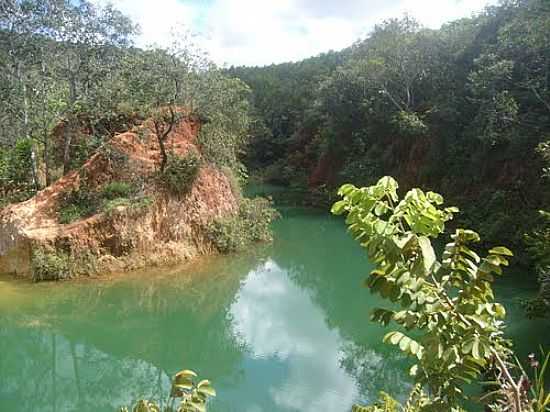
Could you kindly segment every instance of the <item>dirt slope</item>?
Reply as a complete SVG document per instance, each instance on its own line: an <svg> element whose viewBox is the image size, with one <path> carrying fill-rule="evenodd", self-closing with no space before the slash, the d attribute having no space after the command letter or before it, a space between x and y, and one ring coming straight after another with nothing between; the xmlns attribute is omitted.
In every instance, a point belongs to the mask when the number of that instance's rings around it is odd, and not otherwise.
<svg viewBox="0 0 550 412"><path fill-rule="evenodd" d="M32 276L38 251L43 255L63 257L63 273L60 277L128 270L154 264L175 263L197 255L211 253L213 248L206 238L205 225L213 219L235 213L238 207L238 202L227 177L211 165L203 164L190 192L181 198L177 198L164 191L153 177L160 161L160 152L152 123L147 121L128 132L117 135L85 163L80 170L71 172L27 201L9 206L0 211L0 273L11 273L22 276ZM149 206L140 208L119 207L110 213L102 213L68 224L59 224L58 219L59 205L62 198L85 183L87 188L98 189L113 180L139 182L140 190L150 199ZM194 119L184 118L167 138L166 147L181 156L191 150L200 153L196 140L200 126Z"/></svg>

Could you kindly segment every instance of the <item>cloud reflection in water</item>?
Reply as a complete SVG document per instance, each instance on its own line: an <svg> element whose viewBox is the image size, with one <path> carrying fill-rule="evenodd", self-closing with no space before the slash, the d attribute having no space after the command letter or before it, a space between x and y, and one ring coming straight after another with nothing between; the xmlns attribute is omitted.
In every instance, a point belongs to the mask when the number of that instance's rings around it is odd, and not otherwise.
<svg viewBox="0 0 550 412"><path fill-rule="evenodd" d="M358 398L358 385L354 378L341 368L341 364L343 339L337 329L328 329L322 309L315 305L308 292L300 288L290 280L286 272L273 261L269 260L255 270L250 272L230 309L235 334L249 350L253 358L274 358L285 364L287 371L286 379L281 383L273 385L269 390L274 402L284 410L315 411L323 410L330 411L349 410L354 401Z"/></svg>

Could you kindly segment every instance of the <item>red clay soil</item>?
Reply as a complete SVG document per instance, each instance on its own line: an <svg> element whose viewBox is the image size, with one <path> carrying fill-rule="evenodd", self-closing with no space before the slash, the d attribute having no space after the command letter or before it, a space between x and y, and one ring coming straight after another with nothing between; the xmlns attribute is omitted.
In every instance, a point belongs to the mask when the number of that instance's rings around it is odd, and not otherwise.
<svg viewBox="0 0 550 412"><path fill-rule="evenodd" d="M176 263L197 255L210 253L214 250L205 233L205 225L214 219L233 214L237 211L238 202L227 177L219 170L208 164L202 166L190 192L180 199L170 195L157 186L151 176L158 168L160 161L160 153L152 122L147 121L131 130L113 137L103 150L99 150L78 170L71 172L27 201L9 206L0 211L0 273L11 273L22 276L31 276L33 271L32 262L33 252L39 249L48 253L64 253L74 263L71 275L123 271L153 264ZM60 224L58 220L59 202L69 192L80 187L84 175L87 187L98 188L114 180L129 180L139 177L143 183L145 192L153 201L151 205L137 212L130 212L121 206L110 214L101 213L69 224ZM196 141L200 126L198 122L185 117L167 137L166 148L181 156L190 151L201 153ZM125 159L123 168L113 159L112 152Z"/></svg>

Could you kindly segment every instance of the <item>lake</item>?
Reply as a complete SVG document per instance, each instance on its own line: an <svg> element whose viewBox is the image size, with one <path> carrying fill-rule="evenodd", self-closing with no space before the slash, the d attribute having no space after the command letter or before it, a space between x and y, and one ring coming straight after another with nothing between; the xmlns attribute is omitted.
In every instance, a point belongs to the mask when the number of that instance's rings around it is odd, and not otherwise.
<svg viewBox="0 0 550 412"><path fill-rule="evenodd" d="M159 399L167 394L171 376L180 370L190 368L212 381L219 395L210 404L209 411L268 412L349 412L353 402L371 402L381 389L403 397L410 387L407 371L409 363L397 350L381 342L387 330L369 321L370 311L382 303L361 285L371 268L362 250L346 232L343 220L326 214L298 208L282 209L283 217L274 224L275 242L257 246L247 253L232 256L202 258L182 267L163 269L155 268L123 275L58 283L33 284L0 277L0 412L60 411L113 412L139 398ZM497 299L505 303L508 313L508 332L522 358L542 345L550 347L548 321L530 321L525 318L518 299L534 295L533 282L525 275L508 273L496 285Z"/></svg>

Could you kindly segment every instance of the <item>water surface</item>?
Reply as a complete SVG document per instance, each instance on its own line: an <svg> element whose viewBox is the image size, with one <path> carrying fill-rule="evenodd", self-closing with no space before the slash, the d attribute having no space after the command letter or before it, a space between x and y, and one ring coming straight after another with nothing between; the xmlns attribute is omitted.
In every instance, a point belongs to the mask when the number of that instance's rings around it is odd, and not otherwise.
<svg viewBox="0 0 550 412"><path fill-rule="evenodd" d="M406 372L408 363L397 351L381 343L385 330L369 321L369 312L381 302L361 286L371 267L361 250L346 233L342 220L323 214L294 208L283 211L283 218L275 223L275 243L258 247L246 254L202 259L188 266L169 269L153 269L111 278L50 284L31 284L0 277L0 411L13 412L51 411L110 412L139 398L161 399L169 389L169 377L180 369L191 368L212 381L219 395L211 404L209 411L268 412L307 411L348 412L353 402L369 402L381 389L402 396L410 385ZM541 343L550 346L547 322L525 320L517 299L533 294L532 286L522 275L510 275L497 284L497 297L507 305L510 323L509 332L522 357Z"/></svg>

